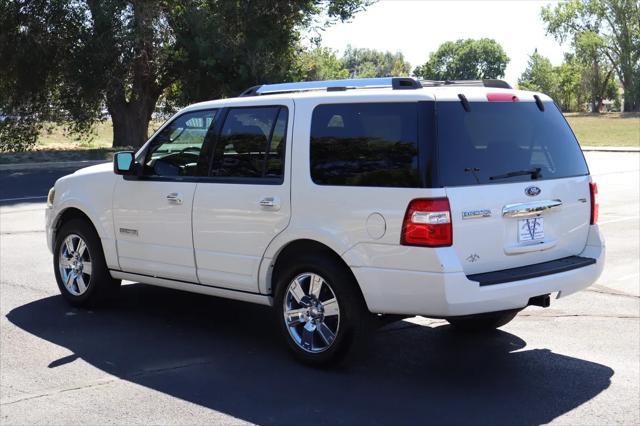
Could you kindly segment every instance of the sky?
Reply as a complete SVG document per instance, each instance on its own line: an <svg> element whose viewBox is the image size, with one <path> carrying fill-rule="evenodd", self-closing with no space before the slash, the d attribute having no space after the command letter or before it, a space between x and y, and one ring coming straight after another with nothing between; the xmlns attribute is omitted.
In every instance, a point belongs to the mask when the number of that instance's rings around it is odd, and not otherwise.
<svg viewBox="0 0 640 426"><path fill-rule="evenodd" d="M526 68L529 56L537 48L540 54L549 58L555 66L562 62L564 52L569 51L569 46L562 46L551 37L545 34L545 27L540 17L540 8L552 2L532 0L490 1L428 1L382 0L367 8L348 23L338 23L326 29L322 34L322 45L341 52L350 44L354 47L402 52L413 68L426 62L429 53L433 52L445 41L467 38L492 38L502 45L510 59L504 79L513 84L517 83L518 77Z"/></svg>

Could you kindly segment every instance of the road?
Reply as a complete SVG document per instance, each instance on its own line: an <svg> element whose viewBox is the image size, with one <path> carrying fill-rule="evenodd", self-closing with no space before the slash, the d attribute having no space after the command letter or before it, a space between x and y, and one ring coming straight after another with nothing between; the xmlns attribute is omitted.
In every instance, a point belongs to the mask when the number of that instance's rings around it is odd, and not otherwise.
<svg viewBox="0 0 640 426"><path fill-rule="evenodd" d="M435 423L458 424L640 424L640 263L640 153L587 153L587 159L600 189L601 225L608 243L607 264L602 278L588 290L564 299L554 300L550 308L527 307L513 322L489 336L457 335L444 321L415 318L393 324L377 333L364 359L331 372L311 369L293 362L279 341L269 308L136 284L124 285L121 297L112 306L96 311L69 308L58 294L52 272L51 257L44 242L43 219L44 201L42 197L57 177L69 171L0 172L0 199L11 199L0 203L0 423L5 424L210 424L214 423L301 424L410 424Z"/></svg>

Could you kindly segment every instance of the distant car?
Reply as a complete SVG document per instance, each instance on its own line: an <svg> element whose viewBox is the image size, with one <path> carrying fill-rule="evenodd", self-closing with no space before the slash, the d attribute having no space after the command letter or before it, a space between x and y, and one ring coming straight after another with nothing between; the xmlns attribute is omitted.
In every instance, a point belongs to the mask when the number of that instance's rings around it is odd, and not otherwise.
<svg viewBox="0 0 640 426"><path fill-rule="evenodd" d="M602 272L605 248L597 223L597 191L576 138L553 101L544 94L513 90L503 81L425 82L404 77L265 85L247 90L241 97L194 104L182 110L161 127L139 151L116 153L114 164L89 167L58 180L50 192L47 214L47 240L53 255L55 275L62 295L74 306L94 305L127 280L273 306L288 346L299 359L316 365L339 361L383 317L422 315L446 320L464 330L492 329L506 324L528 305L549 306L551 294L564 297L592 284Z"/></svg>

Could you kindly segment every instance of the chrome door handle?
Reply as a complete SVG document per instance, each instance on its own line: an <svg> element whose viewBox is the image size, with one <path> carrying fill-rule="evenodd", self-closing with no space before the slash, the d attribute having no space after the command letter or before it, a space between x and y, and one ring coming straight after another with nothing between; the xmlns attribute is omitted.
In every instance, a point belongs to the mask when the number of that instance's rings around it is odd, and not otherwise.
<svg viewBox="0 0 640 426"><path fill-rule="evenodd" d="M181 194L177 193L171 193L167 195L166 198L169 203L178 204L182 204L183 201L182 198Z"/></svg>
<svg viewBox="0 0 640 426"><path fill-rule="evenodd" d="M259 202L260 207L267 208L275 208L275 209L279 208L279 201L277 198L273 197L266 197L262 199Z"/></svg>

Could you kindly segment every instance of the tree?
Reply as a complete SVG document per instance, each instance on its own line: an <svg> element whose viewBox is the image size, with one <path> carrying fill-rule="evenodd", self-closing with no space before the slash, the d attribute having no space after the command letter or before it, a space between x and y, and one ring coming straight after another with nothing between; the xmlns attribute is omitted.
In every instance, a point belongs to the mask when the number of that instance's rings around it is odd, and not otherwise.
<svg viewBox="0 0 640 426"><path fill-rule="evenodd" d="M521 76L518 81L518 86L523 89L541 92L545 93L556 99L559 83L556 71L549 59L539 54L536 50L530 57L527 67Z"/></svg>
<svg viewBox="0 0 640 426"><path fill-rule="evenodd" d="M349 71L344 67L343 62L339 59L334 51L328 48L319 47L309 50L302 50L297 57L296 66L297 73L296 80L309 81L323 80L342 79L349 77Z"/></svg>
<svg viewBox="0 0 640 426"><path fill-rule="evenodd" d="M491 39L484 38L478 40L470 39L458 40L454 42L450 41L444 43L433 53L429 57L428 61L414 70L415 75L426 79L439 80L445 80L499 78L503 77L509 59L500 44Z"/></svg>
<svg viewBox="0 0 640 426"><path fill-rule="evenodd" d="M354 48L348 45L343 55L342 59L344 66L348 71L349 76L353 78L366 78L396 76L408 76L411 71L410 65L405 59L401 52L384 52L372 49L360 48Z"/></svg>
<svg viewBox="0 0 640 426"><path fill-rule="evenodd" d="M164 94L169 102L184 103L236 94L244 88L261 83L283 80L290 74L301 30L313 24L318 17L326 17L328 22L348 19L368 4L368 0L274 0L269 2L208 0L88 0L71 2L63 0L0 0L0 111L11 119L1 122L0 136L5 140L7 132L30 123L37 126L45 120L71 123L71 131L85 131L101 118L104 106L113 120L114 146L140 146L147 137L148 125L159 98Z"/></svg>
<svg viewBox="0 0 640 426"><path fill-rule="evenodd" d="M542 17L547 26L547 32L560 41L571 40L576 50L581 49L580 45L588 44L590 49L597 49L598 55L602 55L615 71L625 91L624 104L624 111L640 111L640 5L637 0L572 0L567 2L560 3L555 6L547 6L542 9ZM593 75L599 75L601 66L592 62Z"/></svg>
<svg viewBox="0 0 640 426"><path fill-rule="evenodd" d="M583 85L583 81L584 65L576 59L574 54L566 54L562 64L554 69L558 80L558 88L554 99L563 111L581 111L582 107L588 97L582 89Z"/></svg>

